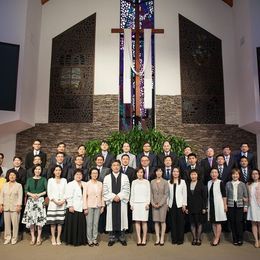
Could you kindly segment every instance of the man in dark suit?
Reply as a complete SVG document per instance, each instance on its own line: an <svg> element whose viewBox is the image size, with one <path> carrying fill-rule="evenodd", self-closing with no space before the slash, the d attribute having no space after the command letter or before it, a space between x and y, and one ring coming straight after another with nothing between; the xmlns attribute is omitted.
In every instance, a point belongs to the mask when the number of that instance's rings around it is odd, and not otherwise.
<svg viewBox="0 0 260 260"><path fill-rule="evenodd" d="M136 170L133 168L129 166L130 158L128 154L125 154L121 156L121 172L127 175L129 180L131 186L133 180L136 179Z"/></svg>
<svg viewBox="0 0 260 260"><path fill-rule="evenodd" d="M41 149L41 140L37 139L35 139L32 145L33 149L28 153L27 154L25 158L25 168L28 169L34 166L33 162L34 158L35 155L39 155L41 158L41 166L44 168L46 164L47 159L47 155Z"/></svg>
<svg viewBox="0 0 260 260"><path fill-rule="evenodd" d="M249 151L249 147L248 143L242 143L240 147L240 152L236 154L236 158L238 165L240 165L240 161L241 157L247 157L248 161L248 165L251 169L255 169L256 167L256 161L255 157L253 153Z"/></svg>
<svg viewBox="0 0 260 260"><path fill-rule="evenodd" d="M163 176L164 179L168 180L172 179L171 178L172 173L173 167L172 163L173 164L171 156L170 157L169 155L165 157L164 160Z"/></svg>
<svg viewBox="0 0 260 260"><path fill-rule="evenodd" d="M229 145L225 145L227 146L224 146L222 152L223 150L223 153L225 161L225 165L230 171L234 168L237 168L238 166L236 160L236 159L232 154L232 153L231 149Z"/></svg>
<svg viewBox="0 0 260 260"><path fill-rule="evenodd" d="M241 178L240 180L245 183L247 183L249 179L252 172L252 169L249 165L249 161L247 157L243 156L240 159L240 168L239 168L241 172Z"/></svg>
<svg viewBox="0 0 260 260"><path fill-rule="evenodd" d="M101 148L101 153L96 154L98 155L102 155L104 159L104 163L103 166L107 168L111 168L111 165L114 160L115 160L115 156L111 153L109 151L109 145L107 141L106 140L102 140L100 148Z"/></svg>
<svg viewBox="0 0 260 260"><path fill-rule="evenodd" d="M151 146L149 142L145 142L143 145L143 152L137 155L137 167L140 167L141 163L141 159L143 155L145 155L149 157L150 162L150 166L154 168L157 166L157 158L156 154L152 153L151 150Z"/></svg>
<svg viewBox="0 0 260 260"><path fill-rule="evenodd" d="M219 179L223 181L224 185L225 184L229 181L231 180L231 169L228 167L227 166L225 162L225 158L224 155L220 154L218 155L217 155L216 159L217 163L217 167L219 174Z"/></svg>
<svg viewBox="0 0 260 260"><path fill-rule="evenodd" d="M178 161L179 169L180 167L180 172L181 176L185 175L186 172L188 168L189 164L188 159L188 155L193 152L192 151L190 146L186 146L184 149L183 154L184 155L180 157Z"/></svg>
<svg viewBox="0 0 260 260"><path fill-rule="evenodd" d="M27 179L34 176L33 169L36 165L42 165L41 162L41 157L39 155L35 155L33 161L33 166L31 168L27 169L27 177L26 177ZM46 168L42 168L42 171L41 176L47 178L47 170Z"/></svg>
<svg viewBox="0 0 260 260"><path fill-rule="evenodd" d="M50 165L55 165L56 163L56 159L57 153L63 153L64 155L64 159L62 164L68 168L70 168L72 163L72 160L71 156L70 156L65 152L66 148L66 144L63 142L61 142L57 144L57 152L56 154L51 156L50 161Z"/></svg>
<svg viewBox="0 0 260 260"><path fill-rule="evenodd" d="M144 179L146 179L150 181L151 181L155 178L154 171L155 169L154 168L150 166L150 160L148 156L144 155L141 158L141 163L140 167L142 167L144 169L145 173Z"/></svg>
<svg viewBox="0 0 260 260"><path fill-rule="evenodd" d="M169 142L170 141L165 141L163 144L163 152L157 155L157 165L158 167L162 167L163 169L164 165L164 157L169 156L171 156L173 162L173 166L178 166L178 159L176 154L171 151L171 146Z"/></svg>
<svg viewBox="0 0 260 260"><path fill-rule="evenodd" d="M22 185L23 187L26 183L26 171L22 166L21 168L22 162L22 158L17 156L14 156L13 159L13 168L9 169L6 173L6 178L8 182L9 180L9 176L10 172L15 171L17 174L16 181Z"/></svg>
<svg viewBox="0 0 260 260"><path fill-rule="evenodd" d="M70 182L74 180L74 173L76 169L80 169L83 170L84 178L83 176L83 181L88 181L89 179L89 169L84 169L83 167L84 161L82 156L81 155L77 155L75 158L75 159L74 163L72 167L68 169L67 182Z"/></svg>
<svg viewBox="0 0 260 260"><path fill-rule="evenodd" d="M62 169L62 176L60 177L65 178L67 179L69 167L68 165L64 163L65 159L65 154L62 152L57 152L55 159L55 162L49 166L47 175L47 179L51 178L52 176L52 172L53 168L57 165L60 165Z"/></svg>
<svg viewBox="0 0 260 260"><path fill-rule="evenodd" d="M217 163L215 158L214 157L214 149L210 147L206 149L206 158L202 159L200 163L200 165L204 174L204 184L207 185L208 181L211 179L210 174L212 168L216 168L217 167Z"/></svg>
<svg viewBox="0 0 260 260"><path fill-rule="evenodd" d="M204 173L202 168L199 164L198 162L197 155L194 153L190 153L188 156L188 164L187 169L185 173L182 177L186 182L190 181L190 174L192 170L196 170L196 171L198 174L198 179L202 181L204 184Z"/></svg>
<svg viewBox="0 0 260 260"><path fill-rule="evenodd" d="M128 154L123 154L121 157L121 170L120 170L122 173L127 175L130 183L130 188L131 186L132 182L135 178L136 179L135 173L136 171L135 169L129 166L130 158ZM130 203L128 203L128 228L127 233L132 233L133 231L132 214L131 208L130 207Z"/></svg>

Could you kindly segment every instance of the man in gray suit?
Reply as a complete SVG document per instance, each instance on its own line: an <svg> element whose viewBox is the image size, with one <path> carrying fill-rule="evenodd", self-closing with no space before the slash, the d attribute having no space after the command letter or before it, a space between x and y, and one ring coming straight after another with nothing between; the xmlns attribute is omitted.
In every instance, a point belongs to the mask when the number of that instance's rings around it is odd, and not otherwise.
<svg viewBox="0 0 260 260"><path fill-rule="evenodd" d="M118 155L117 155L116 159L121 161L122 155L126 154L128 155L130 159L129 166L135 169L136 169L136 156L134 154L130 153L130 147L129 143L125 142L123 145L122 149L123 153L122 153Z"/></svg>

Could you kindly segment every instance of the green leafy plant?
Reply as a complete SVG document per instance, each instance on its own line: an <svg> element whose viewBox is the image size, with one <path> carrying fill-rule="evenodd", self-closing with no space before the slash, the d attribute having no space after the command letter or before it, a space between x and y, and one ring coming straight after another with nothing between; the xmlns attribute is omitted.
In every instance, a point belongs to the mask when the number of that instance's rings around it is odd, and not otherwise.
<svg viewBox="0 0 260 260"><path fill-rule="evenodd" d="M107 139L111 152L116 155L120 154L122 151L122 147L124 142L128 142L131 147L131 153L136 154L141 153L144 142L150 142L153 152L158 153L162 152L162 146L164 141L168 140L171 145L173 153L174 152L179 156L181 156L183 152L184 147L188 145L186 141L182 138L174 136L167 136L160 132L154 129L144 130L139 130L138 128L134 128L127 132L113 132ZM101 140L92 140L85 143L86 149L88 155L93 158L96 154L100 152Z"/></svg>

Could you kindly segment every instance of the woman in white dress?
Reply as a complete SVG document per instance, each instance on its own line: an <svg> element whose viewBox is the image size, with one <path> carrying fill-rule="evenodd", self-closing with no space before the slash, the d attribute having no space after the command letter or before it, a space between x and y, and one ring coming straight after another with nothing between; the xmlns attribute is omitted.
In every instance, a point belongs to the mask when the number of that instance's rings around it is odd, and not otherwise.
<svg viewBox="0 0 260 260"><path fill-rule="evenodd" d="M250 176L250 178L247 184L249 195L249 205L248 209L247 220L252 221L252 230L255 240L255 246L256 248L260 247L260 172L258 169L254 169L256 170L253 170Z"/></svg>
<svg viewBox="0 0 260 260"><path fill-rule="evenodd" d="M61 178L62 172L62 167L58 165L52 169L52 174L53 178L49 178L47 188L47 193L49 200L49 202L47 214L47 224L51 224L51 233L52 237L51 239L52 245L59 245L61 244L61 240L60 238L62 230L62 225L64 224L65 214L65 205L66 207L65 193L66 189L67 181L65 178ZM56 229L57 227L57 238L55 238Z"/></svg>
<svg viewBox="0 0 260 260"><path fill-rule="evenodd" d="M136 230L137 236L137 246L145 246L146 244L147 232L147 225L149 209L150 201L150 184L148 180L144 179L145 172L143 168L141 168L137 170L137 179L132 182L131 191L130 204L133 216L132 218L135 223ZM143 236L141 239L141 226L143 232Z"/></svg>
<svg viewBox="0 0 260 260"><path fill-rule="evenodd" d="M220 180L218 179L219 173L218 174L218 169L214 168L212 168L210 173L211 179L208 183L208 218L209 220L212 224L214 236L213 240L211 243L212 246L216 246L220 243L220 239L222 228L222 223L227 220L226 214L227 210L227 203L226 192L224 183Z"/></svg>

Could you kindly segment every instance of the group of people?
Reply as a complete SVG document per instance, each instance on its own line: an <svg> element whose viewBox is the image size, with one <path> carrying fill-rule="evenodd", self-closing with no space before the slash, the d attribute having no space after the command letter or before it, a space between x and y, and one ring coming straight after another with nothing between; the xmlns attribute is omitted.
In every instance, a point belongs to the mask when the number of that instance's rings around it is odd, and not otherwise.
<svg viewBox="0 0 260 260"><path fill-rule="evenodd" d="M127 246L126 231L131 232L134 224L136 232L136 246L145 246L147 242L147 233L155 231L156 238L154 246L163 246L165 242L165 232L170 231L172 244L183 244L185 230L188 225L192 235L192 245L200 246L202 242L201 236L204 224L208 221L212 224L213 236L211 246L217 246L220 242L222 226L230 226L234 245L243 245L243 233L246 228L246 221L251 222L256 247L260 246L260 173L256 166L256 160L247 143L242 143L239 152L233 155L229 146L223 147L223 153L215 156L213 148L207 148L206 157L198 163L197 156L190 147L185 147L183 155L179 158L172 152L170 142L164 141L162 148L162 153L155 155L152 151L151 145L147 142L143 144L143 151L137 155L130 153L130 143L123 143L122 153L116 156L110 153L108 141L102 141L99 153L95 157L94 162L87 156L85 146L80 145L73 160L65 151L66 146L63 142L58 144L56 154L51 156L48 169L46 168L47 156L41 149L41 141L37 139L33 143L33 149L25 156L25 170L22 166L22 158L15 156L13 160L13 168L7 169L3 167L4 154L0 152L0 223L4 221L4 244L16 244L18 240L19 225L24 224L30 230L31 238L30 245L42 245L42 230L49 225L52 245L59 245L63 242L75 246L88 244L91 248L99 245L98 233L109 232L108 247L118 241Z"/></svg>

